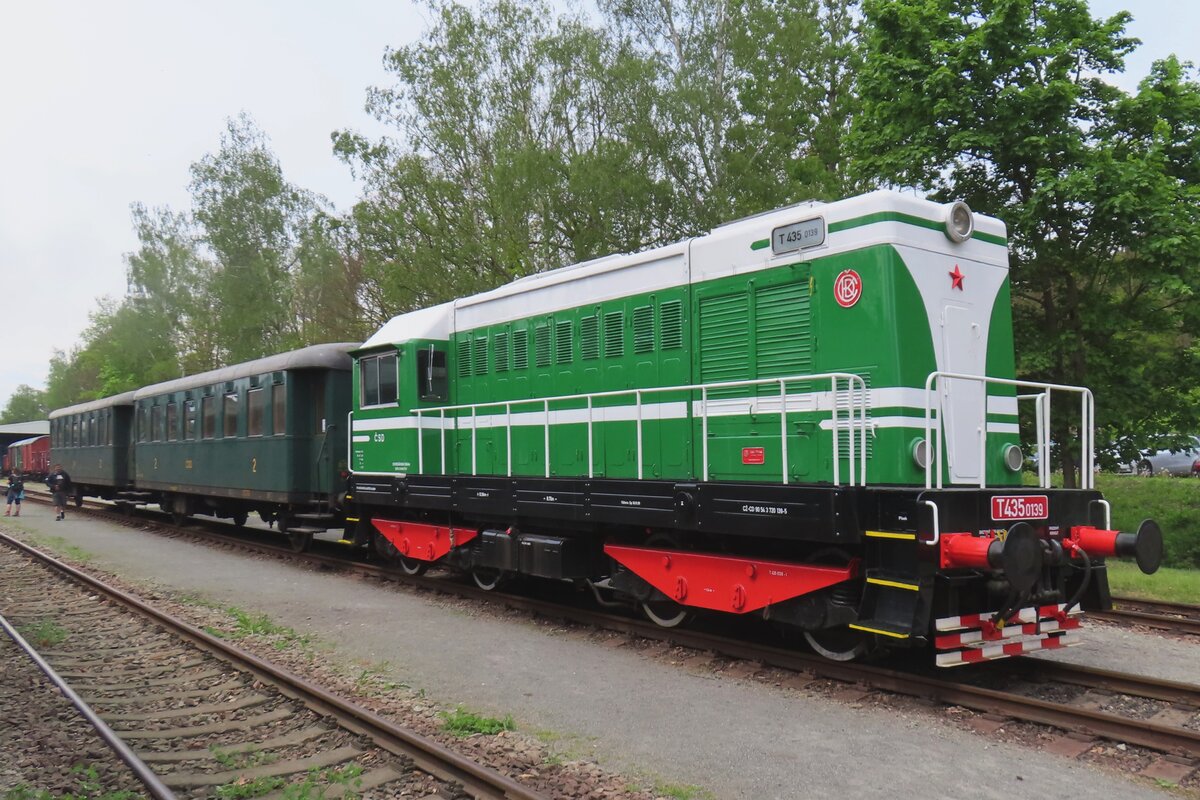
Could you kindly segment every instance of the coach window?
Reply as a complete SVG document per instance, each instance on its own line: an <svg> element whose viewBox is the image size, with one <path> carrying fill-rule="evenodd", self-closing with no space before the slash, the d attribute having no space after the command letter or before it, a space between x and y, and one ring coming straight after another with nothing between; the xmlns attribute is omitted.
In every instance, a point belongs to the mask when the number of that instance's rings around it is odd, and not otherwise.
<svg viewBox="0 0 1200 800"><path fill-rule="evenodd" d="M215 398L211 396L206 396L201 398L201 434L203 439L211 439L215 438L216 428L216 407Z"/></svg>
<svg viewBox="0 0 1200 800"><path fill-rule="evenodd" d="M138 442L145 442L149 440L149 429L148 408L145 406L140 406L138 410L137 426L138 428Z"/></svg>
<svg viewBox="0 0 1200 800"><path fill-rule="evenodd" d="M224 395L223 412L223 436L226 438L233 438L237 436L238 419L240 398L238 392L232 392Z"/></svg>
<svg viewBox="0 0 1200 800"><path fill-rule="evenodd" d="M151 441L163 441L161 425L162 421L162 406L155 405L150 408L150 417Z"/></svg>
<svg viewBox="0 0 1200 800"><path fill-rule="evenodd" d="M184 437L187 441L196 439L197 424L196 401L188 399L184 403Z"/></svg>
<svg viewBox="0 0 1200 800"><path fill-rule="evenodd" d="M446 351L436 349L433 344L419 350L417 354L417 381L419 397L423 400L444 400L446 396L447 369L446 364ZM504 364L507 370L507 347L505 347ZM501 351L497 348L497 361L499 369L500 359L499 355ZM497 339L497 347L500 340L498 334Z"/></svg>
<svg viewBox="0 0 1200 800"><path fill-rule="evenodd" d="M178 424L177 403L171 402L166 405L166 437L167 441L176 441L178 437Z"/></svg>
<svg viewBox="0 0 1200 800"><path fill-rule="evenodd" d="M265 404L265 392L260 387L247 391L247 408L248 416L247 435L253 437L263 436L264 430Z"/></svg>
<svg viewBox="0 0 1200 800"><path fill-rule="evenodd" d="M273 435L284 435L286 432L286 386L283 384L272 384L272 425Z"/></svg>

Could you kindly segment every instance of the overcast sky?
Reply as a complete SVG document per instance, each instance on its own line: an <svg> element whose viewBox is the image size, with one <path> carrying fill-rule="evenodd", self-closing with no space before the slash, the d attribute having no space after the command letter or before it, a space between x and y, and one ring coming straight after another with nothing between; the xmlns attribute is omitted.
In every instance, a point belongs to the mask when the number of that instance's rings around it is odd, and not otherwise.
<svg viewBox="0 0 1200 800"><path fill-rule="evenodd" d="M51 352L75 345L99 296L121 296L125 290L124 254L135 247L128 208L132 202L186 209L189 164L216 148L227 118L246 110L267 135L289 181L329 197L341 210L349 207L358 191L346 168L332 156L329 135L334 129L353 128L375 137L384 131L362 110L366 88L389 82L381 63L384 48L412 42L426 25L427 12L406 0L208 0L202 3L179 0L39 1L1 0L0 9L0 281L5 348L0 365L0 407L20 383L43 387ZM1135 4L1138 11L1130 32L1144 41L1121 84L1132 90L1154 59L1173 53L1200 62L1200 2L1093 0L1094 14L1104 17Z"/></svg>

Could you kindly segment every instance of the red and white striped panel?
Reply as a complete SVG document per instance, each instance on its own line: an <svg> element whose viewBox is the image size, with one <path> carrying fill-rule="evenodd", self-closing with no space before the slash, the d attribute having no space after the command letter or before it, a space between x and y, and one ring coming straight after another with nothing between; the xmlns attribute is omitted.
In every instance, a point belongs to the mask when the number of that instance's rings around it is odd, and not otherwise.
<svg viewBox="0 0 1200 800"><path fill-rule="evenodd" d="M1081 624L1081 619L1069 617L1064 620L1050 619L1020 624L1010 624L1002 628L994 628L990 635L981 630L972 630L942 635L935 638L935 649L943 650L969 646L977 646L981 642L993 642L1042 633L1052 633L1077 629Z"/></svg>
<svg viewBox="0 0 1200 800"><path fill-rule="evenodd" d="M979 613L936 619L935 628L938 632L980 628L984 622L989 620L998 612ZM1053 618L1064 609L1065 604L1059 604L1036 607L1029 607L1021 609L1009 617L1009 622L1032 623L1045 618ZM1082 613L1077 604L1069 614L1075 616Z"/></svg>
<svg viewBox="0 0 1200 800"><path fill-rule="evenodd" d="M944 652L936 654L936 666L941 667L951 667L1020 655L1036 651L1062 648L1081 643L1075 634L1068 633L1059 634L1042 634L1019 641L997 643Z"/></svg>

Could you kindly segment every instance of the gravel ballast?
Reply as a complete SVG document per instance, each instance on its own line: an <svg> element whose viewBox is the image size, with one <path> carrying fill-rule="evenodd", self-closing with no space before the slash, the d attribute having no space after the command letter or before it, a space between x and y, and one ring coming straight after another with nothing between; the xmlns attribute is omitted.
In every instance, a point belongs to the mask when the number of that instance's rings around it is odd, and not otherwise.
<svg viewBox="0 0 1200 800"><path fill-rule="evenodd" d="M554 761L597 758L606 768L635 775L642 784L698 785L718 798L773 798L918 793L922 796L1104 798L1164 797L1162 790L1044 752L969 733L922 710L833 700L826 694L749 676L723 675L674 662L661 647L634 647L621 637L595 635L356 578L232 552L74 516L56 524L48 509L31 505L20 529L91 553L90 564L136 582L152 581L163 590L268 614L277 623L314 636L336 649L318 656L343 666L371 665L371 679L383 685L402 684L423 695L432 721L439 710L459 704L495 716L512 715L520 732L538 732L551 746ZM1123 658L1153 674L1153 651L1165 640L1143 635ZM1171 641L1187 650L1194 665L1200 648ZM1108 647L1101 639L1087 649Z"/></svg>

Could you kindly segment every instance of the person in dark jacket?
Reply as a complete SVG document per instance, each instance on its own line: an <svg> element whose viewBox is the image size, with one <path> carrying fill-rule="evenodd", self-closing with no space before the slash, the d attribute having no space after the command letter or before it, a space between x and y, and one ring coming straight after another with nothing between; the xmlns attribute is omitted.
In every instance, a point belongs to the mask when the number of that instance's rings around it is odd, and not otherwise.
<svg viewBox="0 0 1200 800"><path fill-rule="evenodd" d="M55 464L53 469L46 481L47 485L53 494L53 503L57 512L56 521L64 520L67 501L67 497L72 488L71 479L68 473L62 468L61 464Z"/></svg>
<svg viewBox="0 0 1200 800"><path fill-rule="evenodd" d="M5 516L20 516L21 504L24 494L24 482L22 476L15 470L8 476L8 484L6 498L6 507ZM15 513L12 513L14 504L15 504Z"/></svg>

